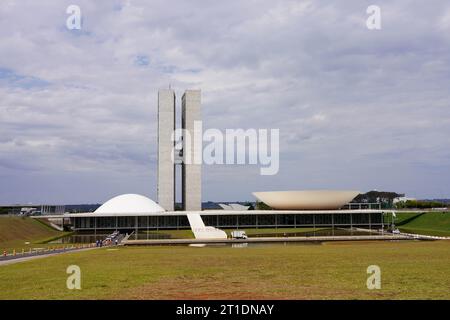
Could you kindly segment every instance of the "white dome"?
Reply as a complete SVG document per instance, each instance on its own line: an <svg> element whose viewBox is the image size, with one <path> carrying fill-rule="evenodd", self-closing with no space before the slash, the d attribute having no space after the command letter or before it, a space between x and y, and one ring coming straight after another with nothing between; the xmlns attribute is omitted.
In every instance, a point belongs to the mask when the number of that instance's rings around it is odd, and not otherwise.
<svg viewBox="0 0 450 320"><path fill-rule="evenodd" d="M145 213L149 213L164 212L165 210L160 206L152 200L144 196L136 194L125 194L114 197L106 202L95 211L95 213L116 214L126 214Z"/></svg>

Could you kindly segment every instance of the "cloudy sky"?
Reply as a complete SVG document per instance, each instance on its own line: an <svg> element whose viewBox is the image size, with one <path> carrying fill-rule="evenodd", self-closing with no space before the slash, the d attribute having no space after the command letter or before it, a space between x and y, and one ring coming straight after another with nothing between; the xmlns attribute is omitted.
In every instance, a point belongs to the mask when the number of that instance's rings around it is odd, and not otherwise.
<svg viewBox="0 0 450 320"><path fill-rule="evenodd" d="M343 189L396 191L420 198L450 198L450 4L447 0L429 2L423 1L254 1L80 0L0 0L0 203L36 202L75 203L102 202L120 193L138 193L156 198L156 126L157 90L172 85L179 99L185 88L202 89L204 128L280 128L280 170L276 176L260 176L258 166L203 166L203 199L217 201L252 200L251 191L302 189ZM67 7L72 4L80 6L83 21L81 30L66 29ZM371 3L381 7L381 30L368 30L366 9Z"/></svg>

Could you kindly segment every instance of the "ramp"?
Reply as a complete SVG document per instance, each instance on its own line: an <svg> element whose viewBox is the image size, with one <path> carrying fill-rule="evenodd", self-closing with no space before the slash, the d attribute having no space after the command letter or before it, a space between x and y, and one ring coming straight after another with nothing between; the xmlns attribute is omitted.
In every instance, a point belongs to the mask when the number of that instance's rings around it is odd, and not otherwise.
<svg viewBox="0 0 450 320"><path fill-rule="evenodd" d="M205 225L199 213L194 213L190 214L186 214L193 233L196 239L227 239L227 234L223 231L219 229Z"/></svg>

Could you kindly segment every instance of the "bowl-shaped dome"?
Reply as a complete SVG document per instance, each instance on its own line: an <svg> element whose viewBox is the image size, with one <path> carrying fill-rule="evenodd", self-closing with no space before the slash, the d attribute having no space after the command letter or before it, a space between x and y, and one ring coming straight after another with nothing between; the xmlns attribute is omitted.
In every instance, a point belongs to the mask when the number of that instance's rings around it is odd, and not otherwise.
<svg viewBox="0 0 450 320"><path fill-rule="evenodd" d="M253 195L261 201L274 209L285 210L332 210L340 208L355 198L359 193L359 191L344 191L322 190L307 190L305 191L284 191L262 192L254 192Z"/></svg>
<svg viewBox="0 0 450 320"><path fill-rule="evenodd" d="M95 211L95 213L99 213L118 214L125 213L129 214L138 213L145 213L164 212L165 210L160 206L152 200L144 196L136 194L125 194L114 197L106 202Z"/></svg>

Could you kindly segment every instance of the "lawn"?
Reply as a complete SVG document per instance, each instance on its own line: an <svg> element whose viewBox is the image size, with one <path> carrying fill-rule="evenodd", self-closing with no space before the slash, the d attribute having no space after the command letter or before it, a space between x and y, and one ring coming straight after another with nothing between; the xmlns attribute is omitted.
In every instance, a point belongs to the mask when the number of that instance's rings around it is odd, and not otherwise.
<svg viewBox="0 0 450 320"><path fill-rule="evenodd" d="M200 248L183 246L137 247L122 247L113 250L105 248L85 252L71 253L4 266L0 266L0 299L294 299L450 299L450 241L404 241L400 242L331 242L320 245L260 245L243 248L233 248L226 246L217 246ZM81 290L67 290L66 285L66 267L74 264L81 268ZM369 265L378 265L381 269L381 290L368 290L366 286L367 275L366 270Z"/></svg>
<svg viewBox="0 0 450 320"><path fill-rule="evenodd" d="M444 236L450 236L450 212L429 212L424 214L419 214L413 213L408 216L408 213L404 213L400 217L400 222L397 222L398 227L401 231L409 233L413 233L429 235Z"/></svg>
<svg viewBox="0 0 450 320"><path fill-rule="evenodd" d="M147 233L151 236L152 235L168 235L171 237L169 238L178 239L189 239L194 238L193 232L189 229L171 230L162 230L141 231L140 230L141 237L144 238Z"/></svg>
<svg viewBox="0 0 450 320"><path fill-rule="evenodd" d="M395 221L395 225L400 226L416 218L425 213L419 212L398 212L400 213L396 213Z"/></svg>
<svg viewBox="0 0 450 320"><path fill-rule="evenodd" d="M28 250L29 248L53 246L45 243L68 234L68 232L60 232L37 220L26 217L9 217L0 216L0 249L3 254L3 250L11 251L15 249L19 251L23 249Z"/></svg>

